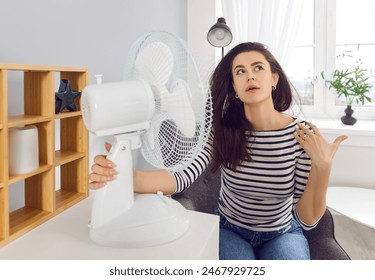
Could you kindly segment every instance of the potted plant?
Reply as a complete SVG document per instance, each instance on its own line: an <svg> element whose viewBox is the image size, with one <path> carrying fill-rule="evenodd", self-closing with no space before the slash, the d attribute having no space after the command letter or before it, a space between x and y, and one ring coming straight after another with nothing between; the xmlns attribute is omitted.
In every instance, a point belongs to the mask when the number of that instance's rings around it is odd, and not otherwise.
<svg viewBox="0 0 375 280"><path fill-rule="evenodd" d="M347 108L345 110L346 115L341 118L341 121L345 124L350 125L354 125L357 120L352 116L353 112L352 105L354 101L358 104L364 105L365 101L371 102L371 98L367 95L372 87L368 80L369 80L371 76L368 70L357 65L352 68L348 69L336 69L332 74L332 79L330 80L325 79L323 71L321 75L325 82L325 84L329 89L334 88L338 97L344 96L346 101Z"/></svg>

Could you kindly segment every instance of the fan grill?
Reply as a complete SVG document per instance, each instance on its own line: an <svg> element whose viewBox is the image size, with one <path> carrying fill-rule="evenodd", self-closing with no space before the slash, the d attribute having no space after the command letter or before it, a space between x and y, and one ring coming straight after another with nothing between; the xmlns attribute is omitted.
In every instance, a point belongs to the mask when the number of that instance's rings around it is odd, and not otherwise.
<svg viewBox="0 0 375 280"><path fill-rule="evenodd" d="M143 144L141 150L144 157L148 162L158 168L167 169L172 172L178 171L188 166L201 150L206 142L211 128L212 114L211 96L208 87L208 79L204 79L199 72L196 64L184 41L169 33L162 31L158 31L147 34L135 42L130 50L125 71L125 80L144 79L150 83L154 93L155 99L155 113L150 122L150 128L142 137ZM189 90L189 99L194 112L195 122L195 134L191 137L185 136L173 120L173 118L164 110L163 105L164 100L173 90L180 83L187 83ZM144 71L140 73L135 66L136 59L139 53L153 43L160 43L168 47L171 53L172 60L166 67L165 62L161 63L158 51L156 51L154 56L146 62L163 77L163 71L171 71L171 74L164 87L159 87L158 82L154 78ZM184 113L184 105L172 100L175 110L181 115L179 119L187 118L187 114Z"/></svg>

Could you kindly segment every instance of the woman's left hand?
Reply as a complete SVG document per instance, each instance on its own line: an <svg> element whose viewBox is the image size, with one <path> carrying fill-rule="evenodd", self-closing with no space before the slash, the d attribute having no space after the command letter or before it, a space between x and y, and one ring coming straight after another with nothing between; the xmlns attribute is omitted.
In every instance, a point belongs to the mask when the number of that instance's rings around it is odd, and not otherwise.
<svg viewBox="0 0 375 280"><path fill-rule="evenodd" d="M338 137L331 144L325 139L316 126L309 122L308 121L307 125L300 123L297 124L296 131L294 134L295 139L300 143L303 148L310 158L312 163L319 164L331 164L341 142L347 139L349 137L342 135Z"/></svg>

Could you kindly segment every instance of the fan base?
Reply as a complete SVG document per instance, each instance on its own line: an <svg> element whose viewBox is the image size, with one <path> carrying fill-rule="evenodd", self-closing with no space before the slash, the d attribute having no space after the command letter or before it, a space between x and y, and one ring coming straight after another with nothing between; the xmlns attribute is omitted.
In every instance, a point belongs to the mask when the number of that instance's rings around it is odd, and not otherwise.
<svg viewBox="0 0 375 280"><path fill-rule="evenodd" d="M189 226L189 218L186 209L178 202L161 194L136 194L134 197L134 203L132 207L121 215L104 225L96 228L90 228L90 239L97 244L110 247L146 247L158 245L170 242L182 236L187 230Z"/></svg>

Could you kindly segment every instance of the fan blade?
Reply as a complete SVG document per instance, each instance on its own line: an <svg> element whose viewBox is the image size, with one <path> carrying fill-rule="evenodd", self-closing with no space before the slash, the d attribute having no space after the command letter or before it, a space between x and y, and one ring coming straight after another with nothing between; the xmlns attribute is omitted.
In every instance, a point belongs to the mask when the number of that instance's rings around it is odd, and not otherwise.
<svg viewBox="0 0 375 280"><path fill-rule="evenodd" d="M183 134L187 137L194 137L196 128L195 124L195 116L190 99L191 93L188 84L184 80L178 79L175 83L173 90L166 96L164 96L163 102L165 106L164 109L171 117Z"/></svg>
<svg viewBox="0 0 375 280"><path fill-rule="evenodd" d="M146 81L152 85L158 86L162 85L166 85L171 76L173 68L174 61L172 52L166 44L159 42L155 42L148 45L141 50L137 57L135 63L135 67Z"/></svg>

